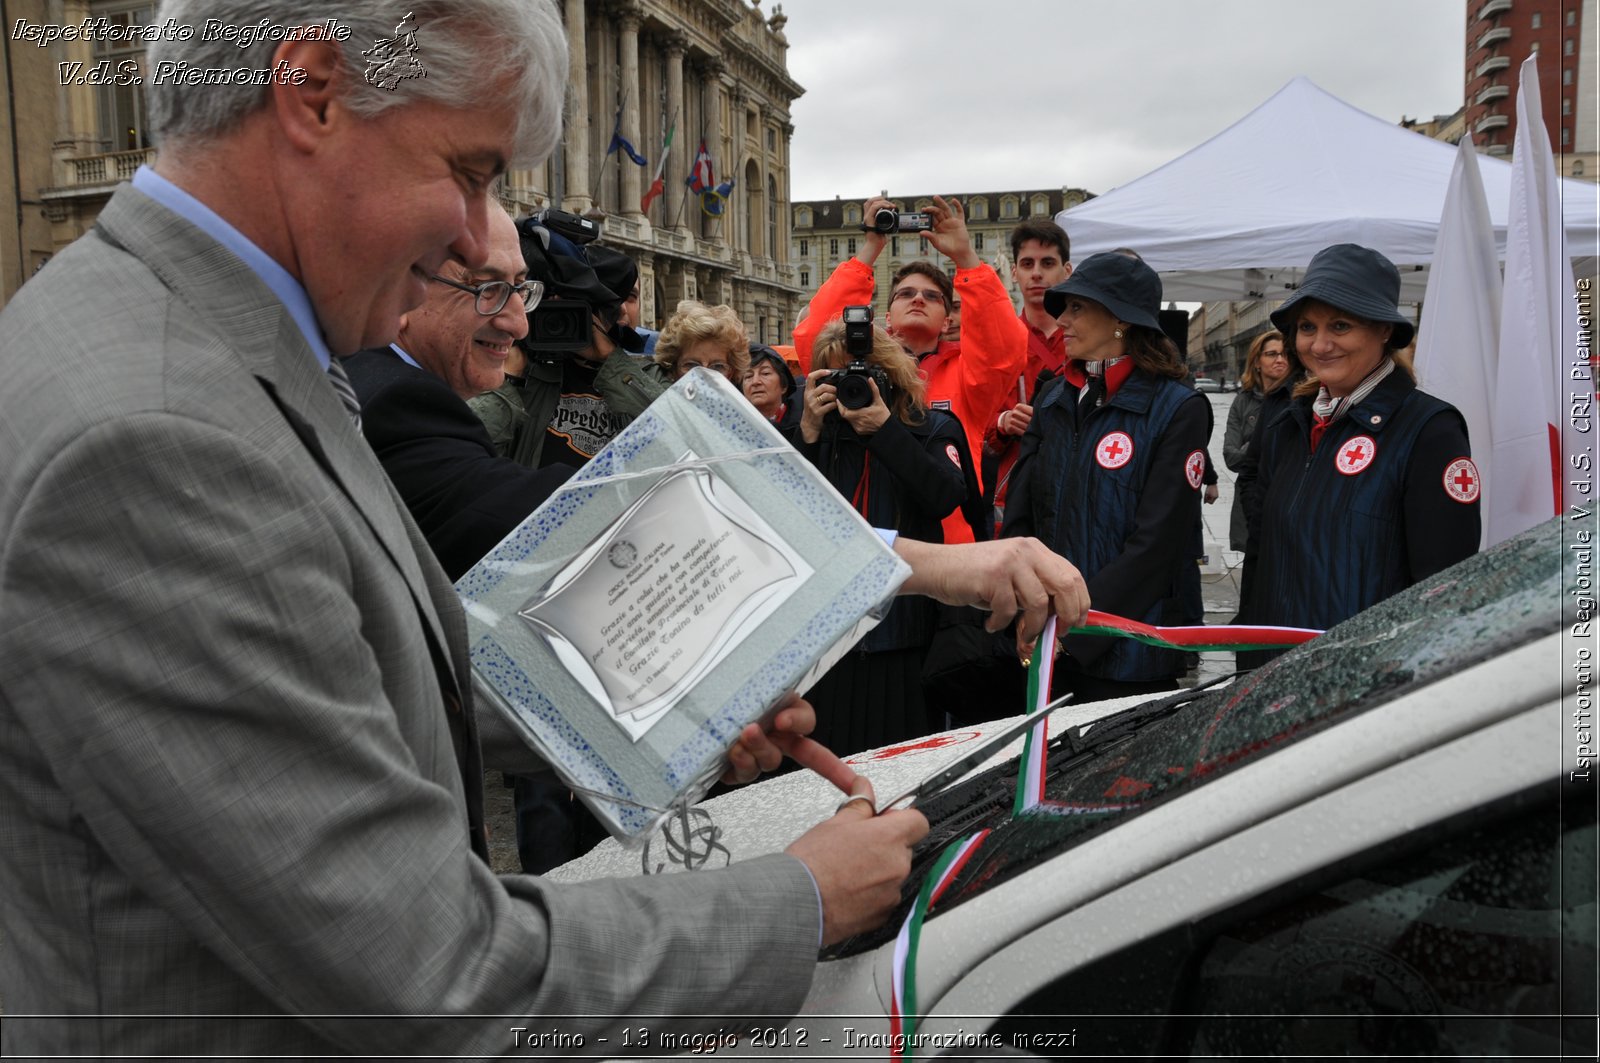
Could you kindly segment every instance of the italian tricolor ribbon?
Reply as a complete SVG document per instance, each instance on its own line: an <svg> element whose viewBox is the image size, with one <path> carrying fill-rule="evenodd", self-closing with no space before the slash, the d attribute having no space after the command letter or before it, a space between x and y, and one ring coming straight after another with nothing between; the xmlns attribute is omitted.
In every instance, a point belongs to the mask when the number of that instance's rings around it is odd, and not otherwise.
<svg viewBox="0 0 1600 1063"><path fill-rule="evenodd" d="M1285 649L1303 643L1323 633L1319 630L1275 626L1243 625L1154 626L1090 608L1085 624L1071 629L1069 633L1127 638L1154 646L1191 652Z"/></svg>

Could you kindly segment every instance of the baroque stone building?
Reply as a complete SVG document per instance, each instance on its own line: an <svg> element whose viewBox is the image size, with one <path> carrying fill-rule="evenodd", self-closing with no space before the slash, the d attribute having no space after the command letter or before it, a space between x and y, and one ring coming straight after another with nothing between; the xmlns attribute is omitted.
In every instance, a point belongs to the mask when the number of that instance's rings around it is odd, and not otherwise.
<svg viewBox="0 0 1600 1063"><path fill-rule="evenodd" d="M1080 188L1062 188L954 194L966 209L968 229L979 257L994 266L1019 307L1020 301L1010 274L1010 233L1023 218L1036 217L1052 221L1057 213L1094 197ZM855 255L864 236L862 206L868 196L849 199L798 201L793 204L793 234L789 255L806 302L839 263ZM889 279L905 263L924 258L953 274L951 263L915 234L893 236L875 264L878 297L876 317L886 315ZM932 194L887 197L907 211L921 211L931 202Z"/></svg>
<svg viewBox="0 0 1600 1063"><path fill-rule="evenodd" d="M602 219L603 241L639 259L644 321L658 327L684 297L733 304L755 337L774 343L785 337L802 299L788 258L790 105L804 91L787 73L783 12L740 0L558 0L568 30L571 65L563 145L543 167L509 173L501 196L516 214L552 206ZM13 37L8 26L0 56L10 87L6 172L0 183L0 297L6 299L57 251L87 230L115 187L153 156L141 86L80 84L60 74L60 63L144 65L144 45L54 41L47 48ZM151 24L156 0L8 0L9 18L36 24L78 24L101 16L120 26ZM703 137L718 181L735 180L720 216L709 216L684 183ZM675 134L662 174L666 191L644 213L641 209L669 129ZM649 162L639 167L621 151L607 154L614 128Z"/></svg>

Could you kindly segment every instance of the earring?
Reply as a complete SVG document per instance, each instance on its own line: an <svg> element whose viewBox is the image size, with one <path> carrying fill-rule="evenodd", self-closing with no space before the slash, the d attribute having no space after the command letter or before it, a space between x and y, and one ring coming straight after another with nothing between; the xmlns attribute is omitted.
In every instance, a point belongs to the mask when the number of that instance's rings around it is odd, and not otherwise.
<svg viewBox="0 0 1600 1063"><path fill-rule="evenodd" d="M1124 333L1122 327L1117 327L1119 328L1114 329L1114 338L1119 340L1123 338Z"/></svg>

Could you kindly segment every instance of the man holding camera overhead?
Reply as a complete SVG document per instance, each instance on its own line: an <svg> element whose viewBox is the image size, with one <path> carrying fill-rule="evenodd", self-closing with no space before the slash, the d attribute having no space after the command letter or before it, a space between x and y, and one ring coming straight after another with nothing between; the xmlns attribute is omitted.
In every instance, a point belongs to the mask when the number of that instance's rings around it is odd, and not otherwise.
<svg viewBox="0 0 1600 1063"><path fill-rule="evenodd" d="M822 328L837 319L845 306L872 303L874 292L874 265L893 233L916 233L956 265L954 282L929 261L910 262L897 271L891 283L886 319L887 331L916 359L927 386L927 406L948 411L960 420L971 454L981 454L983 431L1009 403L1026 360L1027 334L996 271L982 263L972 246L960 201L935 196L926 213L904 213L885 197L873 197L864 203L865 233L860 253L839 265L810 302L807 315L792 331L802 371L810 371L813 341ZM959 510L942 521L946 543L973 541L973 526ZM955 294L960 296L963 312L960 341L952 342L941 338Z"/></svg>

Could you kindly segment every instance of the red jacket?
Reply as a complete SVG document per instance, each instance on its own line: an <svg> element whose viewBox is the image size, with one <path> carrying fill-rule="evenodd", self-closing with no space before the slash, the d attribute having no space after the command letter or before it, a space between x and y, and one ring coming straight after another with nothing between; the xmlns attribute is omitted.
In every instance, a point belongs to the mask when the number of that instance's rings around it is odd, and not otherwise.
<svg viewBox="0 0 1600 1063"><path fill-rule="evenodd" d="M1024 376L1025 396L1019 396L1018 401L1034 403L1039 376L1047 370L1055 376L1061 376L1066 360L1064 332L1059 328L1048 337L1024 318L1019 317L1026 329L1028 340L1027 360ZM993 502L996 534L1003 519L1011 472L1020 451L1021 435L1007 435L998 430L998 417L1013 404L1008 403L985 428L984 451L989 460L995 462Z"/></svg>
<svg viewBox="0 0 1600 1063"><path fill-rule="evenodd" d="M962 303L961 342L941 342L934 351L918 359L927 387L925 401L929 407L948 410L960 420L976 462L981 450L986 427L1015 402L1018 375L1023 374L1027 356L1027 332L997 274L986 264L956 272L953 283ZM813 342L821 328L839 316L845 306L872 304L875 284L873 269L851 257L840 264L812 298L806 319L793 328L793 342L803 374L810 371ZM945 543L972 542L972 532L960 510L943 520Z"/></svg>

